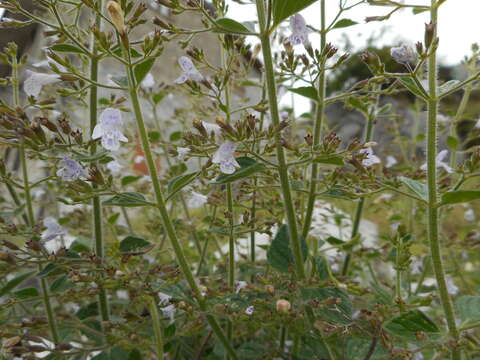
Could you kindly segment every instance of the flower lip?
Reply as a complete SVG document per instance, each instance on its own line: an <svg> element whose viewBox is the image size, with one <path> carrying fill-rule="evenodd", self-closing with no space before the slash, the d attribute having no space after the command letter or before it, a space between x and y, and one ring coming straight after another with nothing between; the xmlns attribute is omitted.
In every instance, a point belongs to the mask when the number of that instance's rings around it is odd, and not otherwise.
<svg viewBox="0 0 480 360"><path fill-rule="evenodd" d="M175 81L176 84L182 84L189 80L199 82L203 80L204 80L204 78L199 71L198 71L193 63L189 57L185 56L181 56L178 60L178 63L183 72L180 77L178 77Z"/></svg>
<svg viewBox="0 0 480 360"><path fill-rule="evenodd" d="M101 114L98 123L93 130L92 139L96 139L101 138L101 142L103 147L108 150L115 151L120 148L120 142L129 142L122 132L122 115L120 110L115 108L106 108Z"/></svg>
<svg viewBox="0 0 480 360"><path fill-rule="evenodd" d="M235 172L236 168L240 168L239 164L235 158L234 155L237 145L237 144L227 140L220 146L213 156L212 161L215 164L219 164L221 172L225 174L231 174Z"/></svg>

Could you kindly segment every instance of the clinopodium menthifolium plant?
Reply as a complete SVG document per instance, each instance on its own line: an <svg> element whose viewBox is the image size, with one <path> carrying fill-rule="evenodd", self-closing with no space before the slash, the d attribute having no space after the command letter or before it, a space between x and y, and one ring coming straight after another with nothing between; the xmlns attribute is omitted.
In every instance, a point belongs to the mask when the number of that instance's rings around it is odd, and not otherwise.
<svg viewBox="0 0 480 360"><path fill-rule="evenodd" d="M453 76L438 70L437 53L443 42L436 34L445 0L425 0L420 6L392 0L328 0L329 7L326 0L159 0L144 3L132 0L3 0L2 36L12 36L27 28L35 35L30 45L8 42L0 57L5 67L0 89L0 317L1 359L57 359L128 360L151 359L310 359L341 360L408 359L480 359L480 280L478 276L480 229L474 219L480 210L480 121L475 99L480 83L480 48L475 44ZM332 31L354 32L356 22L348 17L360 4L385 15L367 17L366 22L389 21L400 10L413 16L429 14L430 19L415 45L398 43L377 49L373 38L366 50L354 54L350 45L329 43ZM245 22L227 10L234 2L256 13L256 21ZM319 29L308 23L300 12L310 7L318 10ZM311 108L298 116L298 98L311 102Z"/></svg>

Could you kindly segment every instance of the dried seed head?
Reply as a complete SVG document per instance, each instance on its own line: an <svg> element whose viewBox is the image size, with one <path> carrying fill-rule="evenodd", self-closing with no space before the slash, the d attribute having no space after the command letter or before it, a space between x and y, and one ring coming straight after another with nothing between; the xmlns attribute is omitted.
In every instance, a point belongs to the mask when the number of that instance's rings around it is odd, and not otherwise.
<svg viewBox="0 0 480 360"><path fill-rule="evenodd" d="M107 9L110 15L110 17L116 29L120 35L124 35L125 33L125 28L124 13L120 5L115 1L109 1L107 4Z"/></svg>

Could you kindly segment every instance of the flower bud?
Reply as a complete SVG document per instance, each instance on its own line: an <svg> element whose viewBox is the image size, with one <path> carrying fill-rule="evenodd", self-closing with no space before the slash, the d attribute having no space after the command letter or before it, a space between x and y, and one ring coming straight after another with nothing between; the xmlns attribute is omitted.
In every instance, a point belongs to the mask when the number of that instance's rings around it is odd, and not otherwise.
<svg viewBox="0 0 480 360"><path fill-rule="evenodd" d="M425 31L424 40L426 49L429 49L430 45L431 45L435 35L436 28L436 24L435 24L431 22L427 24L425 24Z"/></svg>
<svg viewBox="0 0 480 360"><path fill-rule="evenodd" d="M208 137L208 133L203 124L201 120L193 120L193 127L197 129L202 136L207 137Z"/></svg>
<svg viewBox="0 0 480 360"><path fill-rule="evenodd" d="M19 250L19 247L13 243L7 240L3 240L2 245L12 250Z"/></svg>
<svg viewBox="0 0 480 360"><path fill-rule="evenodd" d="M276 308L277 312L284 313L286 313L290 311L291 307L291 305L289 301L284 299L279 299L276 303Z"/></svg>
<svg viewBox="0 0 480 360"><path fill-rule="evenodd" d="M107 9L110 15L110 17L115 27L119 34L123 36L125 33L125 28L124 13L120 5L115 1L109 1L107 4Z"/></svg>

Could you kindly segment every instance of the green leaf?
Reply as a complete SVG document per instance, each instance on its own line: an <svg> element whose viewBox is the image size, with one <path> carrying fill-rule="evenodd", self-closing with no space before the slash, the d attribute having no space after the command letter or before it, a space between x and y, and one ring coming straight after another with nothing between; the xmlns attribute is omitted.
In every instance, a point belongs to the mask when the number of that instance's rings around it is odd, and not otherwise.
<svg viewBox="0 0 480 360"><path fill-rule="evenodd" d="M116 84L121 87L128 87L128 80L126 76L111 76L111 80Z"/></svg>
<svg viewBox="0 0 480 360"><path fill-rule="evenodd" d="M458 138L453 136L448 136L447 139L447 146L452 150L457 150L460 143Z"/></svg>
<svg viewBox="0 0 480 360"><path fill-rule="evenodd" d="M98 308L98 304L97 302L93 302L80 308L76 314L77 317L81 320L83 320L89 317L98 316L99 313Z"/></svg>
<svg viewBox="0 0 480 360"><path fill-rule="evenodd" d="M329 265L325 258L322 256L317 256L315 259L316 270L316 274L320 280L324 281L328 280L329 276L329 270L328 272Z"/></svg>
<svg viewBox="0 0 480 360"><path fill-rule="evenodd" d="M351 107L352 107L365 114L366 114L369 112L369 108L368 103L364 101L361 99L353 97L351 97L347 99L346 104Z"/></svg>
<svg viewBox="0 0 480 360"><path fill-rule="evenodd" d="M128 360L142 360L143 358L141 353L138 349L135 349L131 350L128 356Z"/></svg>
<svg viewBox="0 0 480 360"><path fill-rule="evenodd" d="M418 343L424 341L418 339L418 333L422 333L426 335L425 341L440 338L440 330L435 323L422 312L419 310L412 310L401 315L385 323L383 327L387 332L411 342Z"/></svg>
<svg viewBox="0 0 480 360"><path fill-rule="evenodd" d="M35 272L36 271L31 271L33 272L28 272L20 275L7 282L1 289L0 287L0 297L8 293L9 292L25 280L32 276Z"/></svg>
<svg viewBox="0 0 480 360"><path fill-rule="evenodd" d="M37 276L40 277L44 277L56 275L62 272L61 268L53 263L50 263L40 271L38 272Z"/></svg>
<svg viewBox="0 0 480 360"><path fill-rule="evenodd" d="M331 156L320 156L316 158L313 160L314 162L328 164L342 166L345 164L343 158L339 156L333 155L329 155Z"/></svg>
<svg viewBox="0 0 480 360"><path fill-rule="evenodd" d="M134 66L134 74L136 82L136 84L140 84L151 69L153 66L155 62L156 58L148 58Z"/></svg>
<svg viewBox="0 0 480 360"><path fill-rule="evenodd" d="M346 191L339 187L334 186L326 191L322 192L319 196L330 198L340 199L349 200L354 200L358 198L358 197L351 193Z"/></svg>
<svg viewBox="0 0 480 360"><path fill-rule="evenodd" d="M228 18L223 18L216 20L216 22L217 27L215 29L216 32L226 33L243 34L247 34L252 33L252 31L242 24L232 19Z"/></svg>
<svg viewBox="0 0 480 360"><path fill-rule="evenodd" d="M480 322L480 296L461 296L456 300L455 304L459 315L463 323Z"/></svg>
<svg viewBox="0 0 480 360"><path fill-rule="evenodd" d="M462 203L480 199L480 190L459 190L455 191L450 191L443 194L442 195L442 200L441 205L454 204Z"/></svg>
<svg viewBox="0 0 480 360"><path fill-rule="evenodd" d="M105 157L109 154L109 150L103 150L98 153L91 155L93 154L86 154L78 152L74 152L76 161L85 162L92 162L97 161Z"/></svg>
<svg viewBox="0 0 480 360"><path fill-rule="evenodd" d="M273 18L273 27L275 27L281 23L284 20L298 12L304 9L317 1L318 0L272 0Z"/></svg>
<svg viewBox="0 0 480 360"><path fill-rule="evenodd" d="M82 49L75 45L69 44L56 44L52 46L51 45L50 49L56 52L61 52L74 53L85 54L85 53Z"/></svg>
<svg viewBox="0 0 480 360"><path fill-rule="evenodd" d="M201 172L192 172L194 173L190 173L183 175L178 176L172 179L169 183L167 189L168 187L168 194L167 199L171 198L175 195L182 189L189 184L195 180L200 173Z"/></svg>
<svg viewBox="0 0 480 360"><path fill-rule="evenodd" d="M352 303L347 293L338 288L332 287L325 287L321 288L305 288L301 289L301 295L304 300L317 300L321 302L326 301L324 300L335 298L339 300L330 304L322 306L314 311L319 315L319 317L334 323L347 324L351 323L351 317L353 313Z"/></svg>
<svg viewBox="0 0 480 360"><path fill-rule="evenodd" d="M130 54L132 58L139 58L143 56L142 54L132 47L130 47ZM122 50L120 46L114 48L116 49L112 51L114 54L120 57L122 57Z"/></svg>
<svg viewBox="0 0 480 360"><path fill-rule="evenodd" d="M121 253L128 253L142 251L143 249L152 245L151 243L142 238L131 236L127 236L129 237L124 238L120 243L119 249Z"/></svg>
<svg viewBox="0 0 480 360"><path fill-rule="evenodd" d="M74 240L74 242L69 246L69 251L80 252L78 253L85 252L89 252L92 250L93 240L89 238L79 237Z"/></svg>
<svg viewBox="0 0 480 360"><path fill-rule="evenodd" d="M305 86L307 87L289 88L288 89L288 90L294 93L311 99L315 101L318 101L318 93L315 87L309 86Z"/></svg>
<svg viewBox="0 0 480 360"><path fill-rule="evenodd" d="M412 78L408 77L402 77L398 79L400 80L400 82L411 92L419 97L423 99L427 99L427 97L424 91L425 90L420 89Z"/></svg>
<svg viewBox="0 0 480 360"><path fill-rule="evenodd" d="M75 284L69 280L67 274L56 279L50 286L50 290L52 293L65 291L71 288L75 287Z"/></svg>
<svg viewBox="0 0 480 360"><path fill-rule="evenodd" d="M346 18L340 20L331 28L334 29L343 28L352 26L358 24L358 23L350 19Z"/></svg>
<svg viewBox="0 0 480 360"><path fill-rule="evenodd" d="M423 201L428 201L428 190L427 185L421 182L408 178L401 176L398 179L405 185L413 192L420 197Z"/></svg>
<svg viewBox="0 0 480 360"><path fill-rule="evenodd" d="M290 243L288 226L283 223L280 227L267 252L267 259L269 264L276 269L283 272L287 272L291 271L290 267L294 265L294 258L293 253L290 247ZM301 245L303 258L305 260L308 254L308 250L306 242L302 237L301 241Z"/></svg>
<svg viewBox="0 0 480 360"><path fill-rule="evenodd" d="M147 202L143 194L138 193L134 192L123 192L125 193L118 194L109 199L103 201L103 205L112 206L134 207L152 205Z"/></svg>
<svg viewBox="0 0 480 360"><path fill-rule="evenodd" d="M143 177L141 176L136 176L128 175L130 176L126 176L121 179L121 184L124 186L128 185L134 182L135 182L141 178Z"/></svg>
<svg viewBox="0 0 480 360"><path fill-rule="evenodd" d="M236 159L240 166L240 168L232 174L222 174L212 183L217 184L224 184L239 180L250 176L265 169L265 164L260 163L253 159L248 157L240 157Z"/></svg>
<svg viewBox="0 0 480 360"><path fill-rule="evenodd" d="M447 93L459 84L461 82L458 80L452 80L445 82L445 83L438 87L438 96L441 96Z"/></svg>
<svg viewBox="0 0 480 360"><path fill-rule="evenodd" d="M37 289L35 288L25 288L14 292L13 293L15 296L21 299L27 299L25 298L35 297L40 295Z"/></svg>
<svg viewBox="0 0 480 360"><path fill-rule="evenodd" d="M430 8L429 7L415 6L414 8L413 6L412 12L414 15L422 13L430 10Z"/></svg>
<svg viewBox="0 0 480 360"><path fill-rule="evenodd" d="M155 104L157 104L162 100L163 100L168 93L169 92L164 91L160 91L160 92L153 95L152 100L153 100Z"/></svg>

